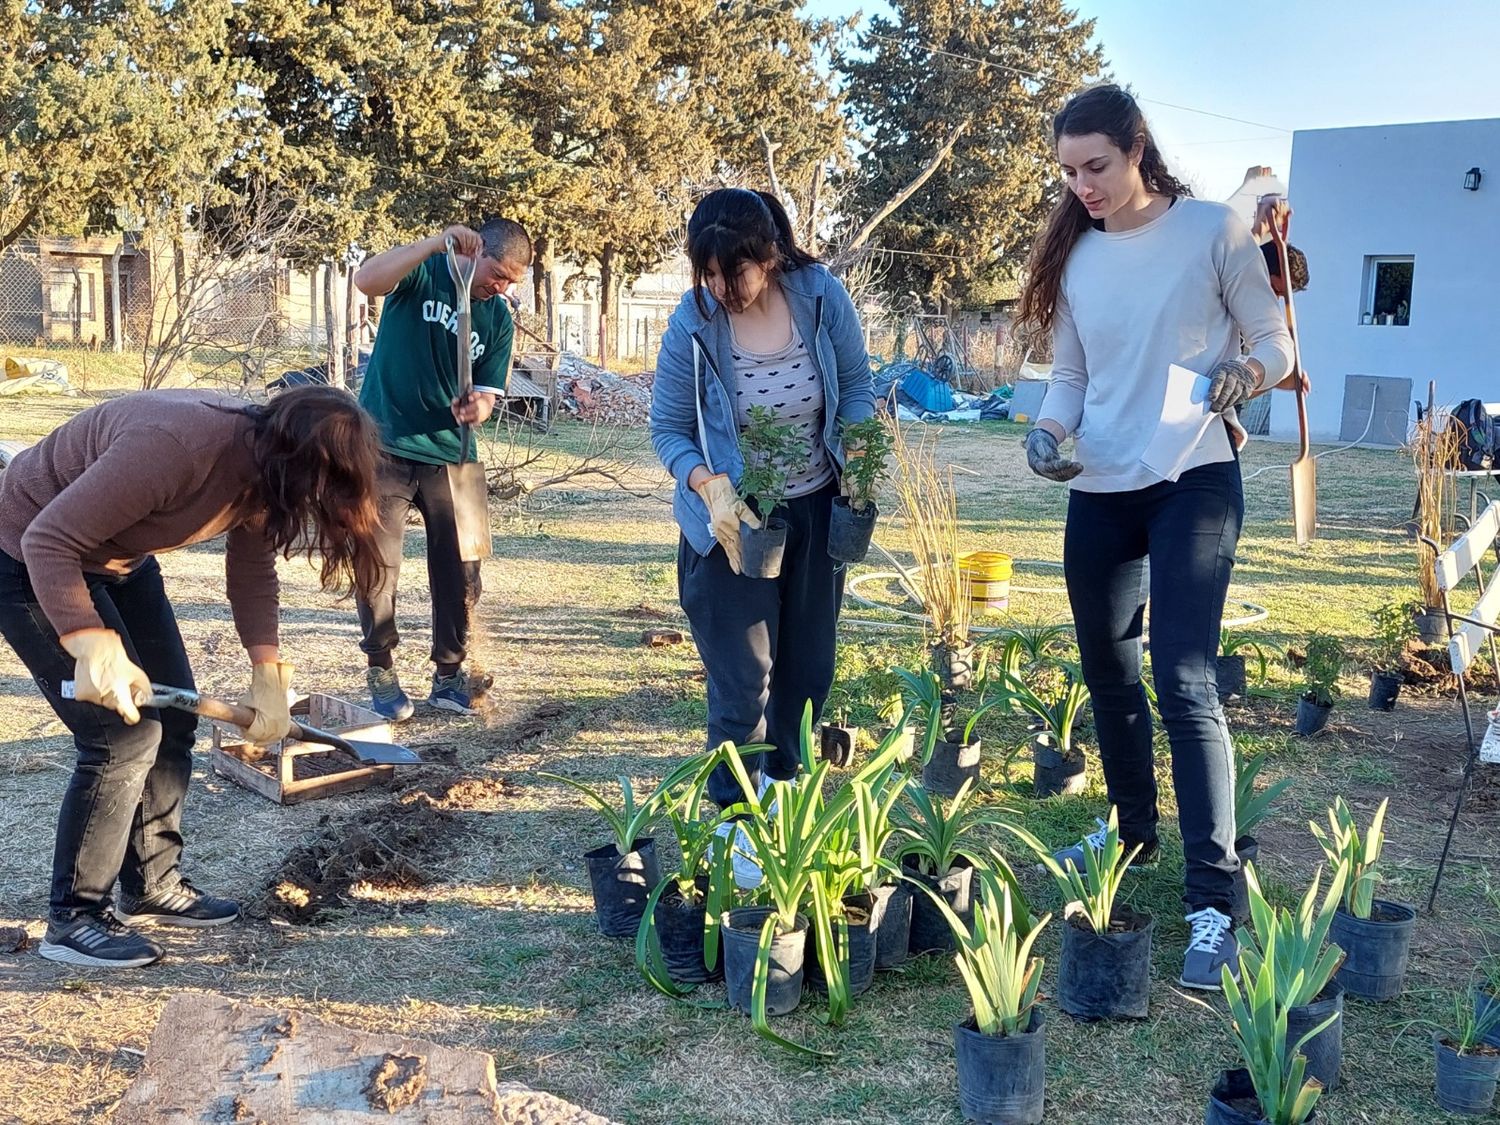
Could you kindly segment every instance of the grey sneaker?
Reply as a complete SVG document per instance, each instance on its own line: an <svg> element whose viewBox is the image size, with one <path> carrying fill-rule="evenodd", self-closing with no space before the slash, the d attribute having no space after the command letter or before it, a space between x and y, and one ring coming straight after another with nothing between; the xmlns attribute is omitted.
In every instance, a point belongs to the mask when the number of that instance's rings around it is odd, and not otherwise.
<svg viewBox="0 0 1500 1125"><path fill-rule="evenodd" d="M1230 917L1209 906L1185 917L1191 928L1191 934L1179 983L1184 987L1207 991L1222 991L1222 968L1227 964L1235 980L1239 980L1238 949Z"/></svg>
<svg viewBox="0 0 1500 1125"><path fill-rule="evenodd" d="M175 888L160 890L139 900L123 894L114 909L115 917L127 926L142 925L170 925L197 928L215 927L233 922L241 916L238 902L202 893L186 879L180 879Z"/></svg>
<svg viewBox="0 0 1500 1125"><path fill-rule="evenodd" d="M414 705L402 688L396 670L374 667L367 669L367 684L372 700L372 708L388 721L401 722L411 718L414 712Z"/></svg>
<svg viewBox="0 0 1500 1125"><path fill-rule="evenodd" d="M108 910L95 914L83 914L61 923L50 923L38 951L44 959L76 966L112 969L133 968L152 964L163 956L164 950L160 945L125 926Z"/></svg>
<svg viewBox="0 0 1500 1125"><path fill-rule="evenodd" d="M1080 874L1086 871L1086 852L1091 849L1096 856L1102 850L1107 832L1107 822L1095 817L1098 829L1074 844L1053 853L1053 860L1064 869L1071 863ZM1152 841L1144 846L1127 868L1129 871L1154 869L1157 865L1159 850L1158 842ZM1039 871L1046 871L1045 865L1039 864L1035 867ZM1126 845L1127 852L1134 845Z"/></svg>

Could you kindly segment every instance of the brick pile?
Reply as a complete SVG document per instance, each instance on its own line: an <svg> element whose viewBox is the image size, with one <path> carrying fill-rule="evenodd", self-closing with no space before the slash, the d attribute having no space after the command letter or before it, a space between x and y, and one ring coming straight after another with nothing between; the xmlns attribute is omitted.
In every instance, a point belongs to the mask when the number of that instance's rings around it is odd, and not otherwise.
<svg viewBox="0 0 1500 1125"><path fill-rule="evenodd" d="M643 425L648 421L651 395L652 375L622 376L590 363L571 353L563 353L558 366L558 387L561 409L566 415L585 421L616 425Z"/></svg>

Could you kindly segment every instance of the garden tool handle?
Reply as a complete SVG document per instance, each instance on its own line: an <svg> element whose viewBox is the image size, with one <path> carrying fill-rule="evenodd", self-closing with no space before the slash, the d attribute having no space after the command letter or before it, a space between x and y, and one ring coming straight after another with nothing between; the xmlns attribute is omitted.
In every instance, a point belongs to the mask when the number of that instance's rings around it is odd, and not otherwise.
<svg viewBox="0 0 1500 1125"><path fill-rule="evenodd" d="M448 268L456 289L458 390L460 401L465 400L473 390L472 360L469 344L471 328L471 287L478 263L469 258L465 267L462 257L457 252L454 240L451 236L446 239L446 248ZM470 425L463 422L460 426L461 446L460 462L468 461L470 445Z"/></svg>
<svg viewBox="0 0 1500 1125"><path fill-rule="evenodd" d="M1303 389L1302 368L1292 292L1288 245L1289 217L1284 216L1279 218L1273 215L1270 222L1271 237L1277 253L1283 289L1282 300L1286 322L1292 346L1292 376L1298 416L1300 449L1298 460L1306 459L1310 454L1310 440L1305 393Z"/></svg>

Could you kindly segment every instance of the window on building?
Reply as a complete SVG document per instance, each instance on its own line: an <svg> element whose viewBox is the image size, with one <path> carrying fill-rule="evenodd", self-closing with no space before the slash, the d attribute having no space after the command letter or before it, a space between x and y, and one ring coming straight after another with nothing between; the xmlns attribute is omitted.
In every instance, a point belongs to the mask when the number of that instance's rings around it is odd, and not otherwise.
<svg viewBox="0 0 1500 1125"><path fill-rule="evenodd" d="M1365 260L1364 289L1361 324L1406 326L1410 319L1415 259L1411 256L1367 256Z"/></svg>
<svg viewBox="0 0 1500 1125"><path fill-rule="evenodd" d="M66 268L52 269L49 279L51 309L53 320L67 323L78 323L95 318L95 294L93 274Z"/></svg>

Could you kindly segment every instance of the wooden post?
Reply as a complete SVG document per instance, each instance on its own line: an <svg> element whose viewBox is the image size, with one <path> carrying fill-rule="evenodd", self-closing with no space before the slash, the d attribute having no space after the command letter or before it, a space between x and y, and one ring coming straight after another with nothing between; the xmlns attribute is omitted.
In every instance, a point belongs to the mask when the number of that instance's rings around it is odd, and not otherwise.
<svg viewBox="0 0 1500 1125"><path fill-rule="evenodd" d="M341 283L344 289L344 327L343 334L345 358L345 383L352 382L358 367L359 357L358 327L356 323L356 307L355 288L352 283L352 267L345 261L340 266Z"/></svg>
<svg viewBox="0 0 1500 1125"><path fill-rule="evenodd" d="M122 320L120 287L121 283L120 262L124 245L122 236L121 242L110 258L111 280L110 322L112 339L111 351L119 354L122 350Z"/></svg>
<svg viewBox="0 0 1500 1125"><path fill-rule="evenodd" d="M323 264L323 285L324 301L323 306L325 333L325 352L329 385L341 388L345 386L343 359L343 346L337 323L340 303L335 300L335 268L332 261Z"/></svg>

